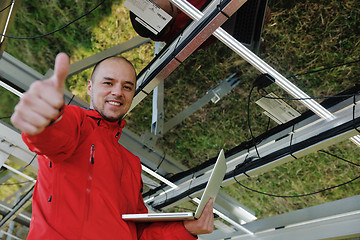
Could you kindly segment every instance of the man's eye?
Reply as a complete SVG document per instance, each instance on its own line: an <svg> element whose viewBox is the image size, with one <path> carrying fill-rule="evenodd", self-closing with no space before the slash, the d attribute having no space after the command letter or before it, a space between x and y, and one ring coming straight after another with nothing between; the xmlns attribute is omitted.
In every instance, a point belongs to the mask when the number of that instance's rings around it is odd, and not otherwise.
<svg viewBox="0 0 360 240"><path fill-rule="evenodd" d="M107 85L111 85L111 82L104 82L103 84Z"/></svg>
<svg viewBox="0 0 360 240"><path fill-rule="evenodd" d="M128 90L132 90L132 87L128 86L124 86L124 88Z"/></svg>

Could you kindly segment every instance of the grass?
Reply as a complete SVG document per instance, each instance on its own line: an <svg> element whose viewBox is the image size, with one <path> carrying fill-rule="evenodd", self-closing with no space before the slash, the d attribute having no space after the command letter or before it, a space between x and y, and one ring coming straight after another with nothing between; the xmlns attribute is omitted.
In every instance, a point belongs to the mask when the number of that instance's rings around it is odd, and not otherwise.
<svg viewBox="0 0 360 240"><path fill-rule="evenodd" d="M167 133L158 143L163 150L189 167L195 166L206 160L215 156L220 148L228 150L251 138L247 125L247 99L252 83L260 73L221 43L217 43L207 48L198 50L193 54L165 80L165 121L170 119L204 95L220 81L237 71L242 72L242 82L229 94L216 104L210 103ZM272 11L272 18L263 31L259 54L262 59L286 77L305 73L360 59L360 2L356 0L342 1L338 0L298 1L270 0L269 4ZM10 39L5 50L20 60L44 74L52 66L55 54L63 50L71 56L71 62L77 61L109 48L136 36L129 23L128 12L121 5L121 1L106 1L104 5L90 15L60 32L45 38L33 40L18 40ZM282 195L304 194L340 184L358 176L359 168L322 153L313 153L294 161L282 165L255 178L245 180L240 183L257 190ZM10 35L17 36L31 36L50 31L61 26L95 6L96 2L72 1L35 1L25 0L18 13ZM248 191L235 184L224 189L242 203L254 210L259 218L270 216L359 194L360 192L359 181L323 193L300 198L274 198ZM311 96L328 96L338 93L359 83L360 64L356 63L288 79ZM149 96L135 108L127 118L129 128L140 135L149 130L151 123L151 100ZM142 70L153 58L153 44L147 44L124 54L135 66L138 73ZM359 164L359 148L347 140L325 150ZM255 137L266 130L268 120L254 103L259 97L254 93L251 98L251 124ZM67 79L67 87L77 95L89 101L85 89L90 70ZM7 116L11 113L17 98L0 89L0 116ZM282 96L288 95L276 85L272 85L266 89ZM290 101L290 105L300 112L307 110L296 101ZM277 124L270 121L270 129Z"/></svg>

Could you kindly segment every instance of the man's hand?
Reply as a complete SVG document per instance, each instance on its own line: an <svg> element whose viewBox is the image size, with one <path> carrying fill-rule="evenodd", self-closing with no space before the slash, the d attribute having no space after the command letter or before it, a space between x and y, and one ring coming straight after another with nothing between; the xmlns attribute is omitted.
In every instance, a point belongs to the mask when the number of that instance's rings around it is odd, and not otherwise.
<svg viewBox="0 0 360 240"><path fill-rule="evenodd" d="M213 232L214 226L213 204L213 198L211 198L204 209L200 218L196 220L184 221L184 225L187 230L193 235L208 234Z"/></svg>
<svg viewBox="0 0 360 240"><path fill-rule="evenodd" d="M68 74L69 66L69 58L64 52L57 55L55 62L54 73L49 79L32 83L29 89L21 98L15 109L14 113L11 118L13 125L26 134L33 135L37 134L43 131L51 122L54 119L59 116L59 110L64 104L64 93L65 81Z"/></svg>

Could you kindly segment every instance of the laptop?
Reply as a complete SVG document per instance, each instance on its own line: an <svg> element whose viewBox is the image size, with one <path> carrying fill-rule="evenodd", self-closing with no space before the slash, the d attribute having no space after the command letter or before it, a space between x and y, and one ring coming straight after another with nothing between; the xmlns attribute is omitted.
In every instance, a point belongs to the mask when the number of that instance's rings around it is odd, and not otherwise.
<svg viewBox="0 0 360 240"><path fill-rule="evenodd" d="M201 198L201 200L195 212L186 212L164 213L158 213L136 214L123 214L122 219L127 221L146 222L166 221L170 221L191 220L200 218L202 212L211 197L215 200L226 172L227 166L226 168L226 163L223 148L219 154L216 162Z"/></svg>

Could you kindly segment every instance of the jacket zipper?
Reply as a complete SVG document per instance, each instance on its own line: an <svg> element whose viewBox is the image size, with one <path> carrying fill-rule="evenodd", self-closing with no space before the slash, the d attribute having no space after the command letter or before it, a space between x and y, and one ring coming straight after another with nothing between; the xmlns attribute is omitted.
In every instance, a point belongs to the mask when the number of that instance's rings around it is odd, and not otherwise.
<svg viewBox="0 0 360 240"><path fill-rule="evenodd" d="M95 146L93 143L90 148L90 152L89 165L87 182L86 187L86 206L85 219L87 220L89 216L90 204L91 188L93 176L93 172L95 156Z"/></svg>

